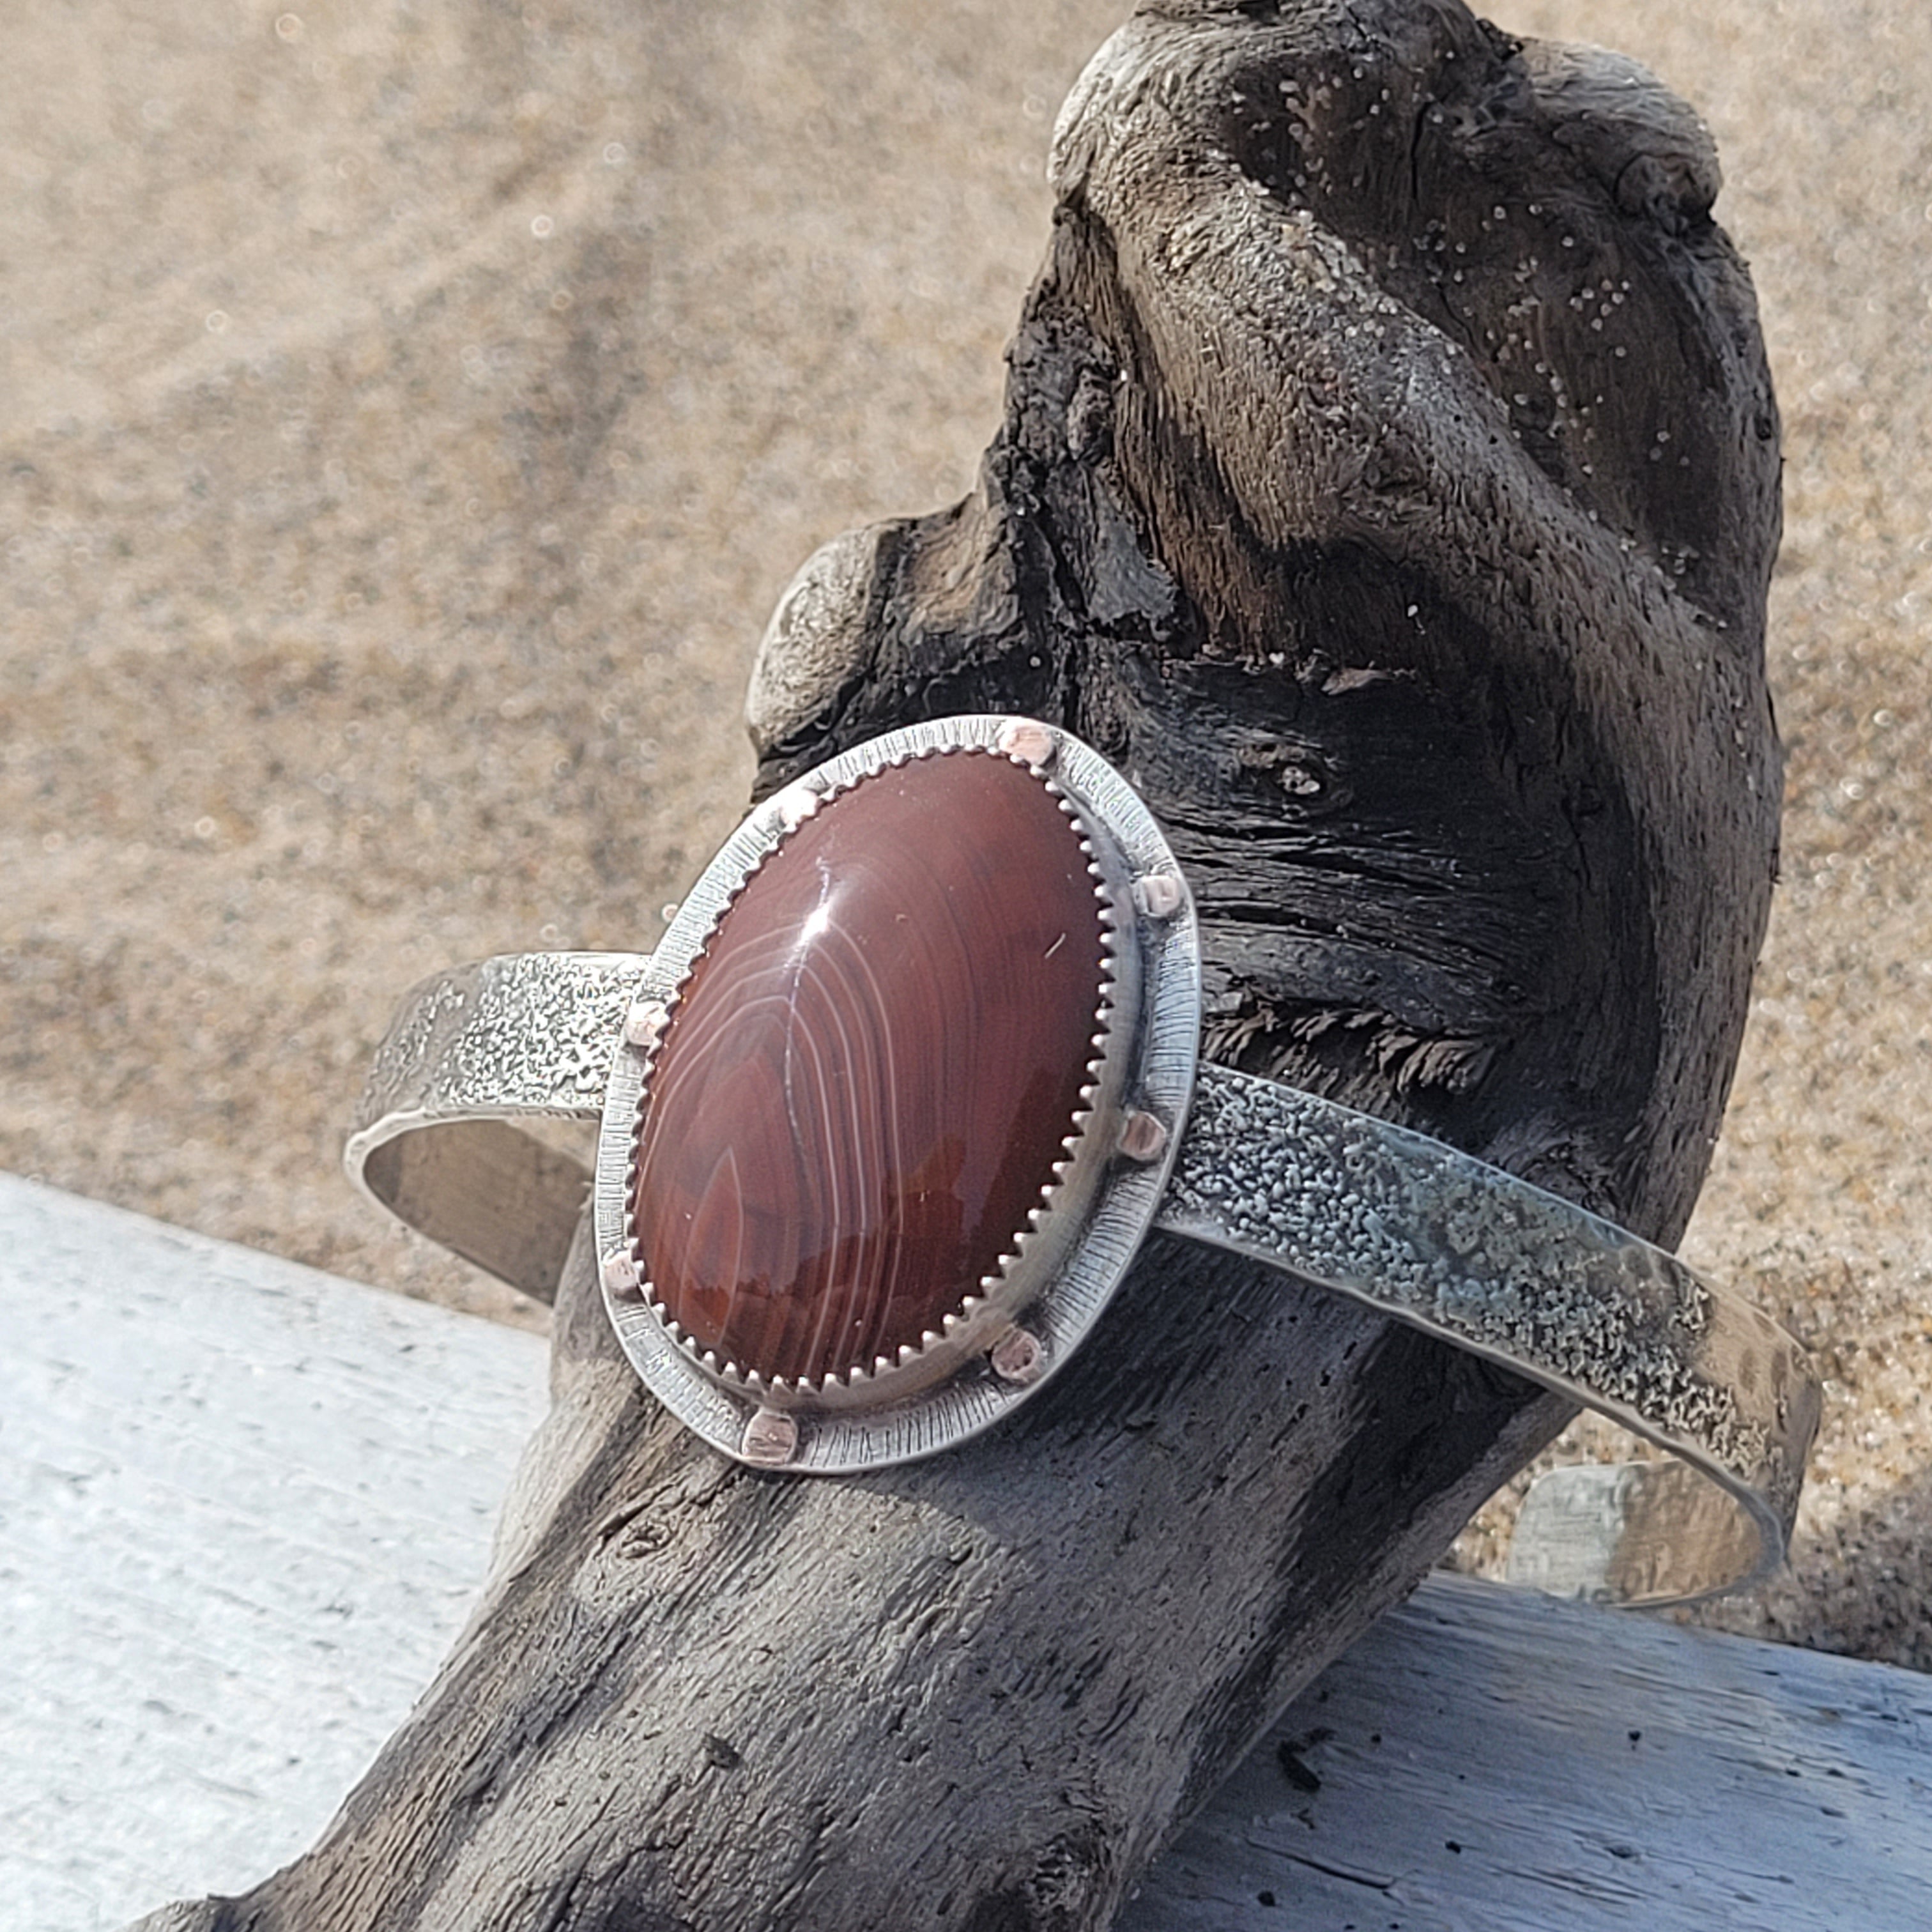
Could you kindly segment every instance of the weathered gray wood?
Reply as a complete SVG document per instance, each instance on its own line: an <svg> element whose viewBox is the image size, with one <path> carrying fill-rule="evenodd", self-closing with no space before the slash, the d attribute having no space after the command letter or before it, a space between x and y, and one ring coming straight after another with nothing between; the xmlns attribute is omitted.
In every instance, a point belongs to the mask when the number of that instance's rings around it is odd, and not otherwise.
<svg viewBox="0 0 1932 1932"><path fill-rule="evenodd" d="M118 1925L177 1891L236 1890L308 1844L416 1698L472 1601L517 1448L544 1412L542 1340L0 1175L0 1932L87 1932Z"/></svg>
<svg viewBox="0 0 1932 1932"><path fill-rule="evenodd" d="M1932 1682L1906 1671L1721 1636L1440 1576L1375 1628L1299 1700L1150 1875L1117 1932L1892 1932L1924 1924L1932 1891Z"/></svg>
<svg viewBox="0 0 1932 1932"><path fill-rule="evenodd" d="M0 1679L0 1932L96 1932L181 1887L226 1890L304 1843L398 1719L484 1571L490 1507L508 1478L513 1443L542 1406L543 1348L536 1340L0 1176L0 1630L15 1667ZM1323 1674L1150 1873L1120 1932L1332 1932L1397 1919L1406 1928L1667 1932L1891 1932L1917 1922L1932 1875L1932 1684L1908 1672L1727 1639L1438 1576Z"/></svg>
<svg viewBox="0 0 1932 1932"><path fill-rule="evenodd" d="M1067 722L1130 772L1168 829L1203 910L1212 1054L1424 1127L1669 1241L1680 1231L1705 1168L1743 1017L1775 850L1777 756L1760 667L1763 593L1776 534L1777 426L1744 274L1708 214L1714 167L1694 118L1646 76L1506 40L1450 0L1306 0L1276 8L1169 0L1138 15L1095 63L1060 130L1054 241L1014 340L1006 416L965 503L846 544L797 586L769 640L754 693L764 787L881 728L949 709L1026 709ZM581 1252L560 1288L556 1409L524 1462L517 1557L430 1694L308 1858L196 1922L228 1928L1094 1928L1279 1706L1424 1570L1480 1496L1563 1420L1563 1406L1470 1360L1222 1256L1154 1242L1080 1360L1010 1426L932 1464L835 1484L727 1471L649 1408L610 1347Z"/></svg>

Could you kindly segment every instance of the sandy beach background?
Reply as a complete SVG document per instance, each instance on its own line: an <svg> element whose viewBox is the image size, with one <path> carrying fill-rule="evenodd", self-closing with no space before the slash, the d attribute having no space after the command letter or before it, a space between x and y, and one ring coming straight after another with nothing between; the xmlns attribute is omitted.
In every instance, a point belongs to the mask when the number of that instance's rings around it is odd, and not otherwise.
<svg viewBox="0 0 1932 1932"><path fill-rule="evenodd" d="M339 1177L342 1124L397 992L430 970L488 952L554 946L642 947L742 803L751 764L738 715L748 658L781 586L825 536L959 495L996 421L1003 347L1047 232L1043 161L1054 111L1123 0L718 0L99 1L21 12L0 70L0 1168L440 1302L530 1324L541 1313L374 1217ZM1772 667L1790 759L1784 877L1723 1144L1685 1252L1756 1294L1820 1352L1832 1381L1791 1577L1708 1616L1729 1626L1932 1669L1932 1156L1921 1124L1932 1064L1932 955L1919 897L1931 788L1924 658L1932 635L1932 40L1912 0L1507 0L1500 25L1631 52L1701 107L1725 158L1720 216L1752 262L1785 417L1787 532L1772 602Z"/></svg>

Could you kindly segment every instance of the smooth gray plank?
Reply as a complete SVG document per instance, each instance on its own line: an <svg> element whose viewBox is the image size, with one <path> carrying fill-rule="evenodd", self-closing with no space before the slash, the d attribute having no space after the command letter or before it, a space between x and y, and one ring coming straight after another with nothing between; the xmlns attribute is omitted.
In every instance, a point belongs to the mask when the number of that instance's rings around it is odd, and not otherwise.
<svg viewBox="0 0 1932 1932"><path fill-rule="evenodd" d="M487 1562L490 1526L518 1452L545 1406L542 1341L0 1175L0 1932L113 1928L174 1895L242 1888L304 1847L409 1707L457 1633Z"/></svg>

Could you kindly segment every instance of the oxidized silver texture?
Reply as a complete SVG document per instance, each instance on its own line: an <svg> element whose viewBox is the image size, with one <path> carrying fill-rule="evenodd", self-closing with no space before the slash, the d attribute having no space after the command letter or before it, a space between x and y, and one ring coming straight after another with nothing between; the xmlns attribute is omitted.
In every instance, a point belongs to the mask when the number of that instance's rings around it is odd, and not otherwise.
<svg viewBox="0 0 1932 1932"><path fill-rule="evenodd" d="M1819 1410L1818 1384L1800 1346L1760 1310L1703 1281L1677 1259L1600 1217L1423 1136L1264 1079L1208 1065L1196 1081L1192 1121L1157 1225L1252 1256L1356 1299L1563 1392L1694 1463L1752 1514L1763 1536L1766 1569L1778 1562L1792 1518Z"/></svg>
<svg viewBox="0 0 1932 1932"><path fill-rule="evenodd" d="M580 1118L600 1107L620 1028L646 962L635 954L562 952L500 956L450 970L424 982L407 994L375 1056L351 1126L350 1172L359 1182L359 1160L368 1151L368 1130L396 1118L421 1112L426 1124L535 1115Z"/></svg>
<svg viewBox="0 0 1932 1932"><path fill-rule="evenodd" d="M1151 1226L1210 1241L1348 1295L1594 1407L1711 1478L1745 1514L1760 1544L1753 1577L1776 1567L1786 1542L1820 1402L1816 1376L1798 1346L1756 1309L1615 1226L1434 1141L1276 1084L1211 1066L1197 1071L1200 958L1192 906L1160 831L1126 781L1089 747L1051 727L1035 726L1053 746L1052 778L1077 801L1114 880L1122 945L1140 980L1121 1019L1133 1046L1107 1107L1105 1175L1036 1294L1010 1312L1040 1343L1040 1374L1014 1382L976 1354L948 1380L872 1409L788 1410L799 1434L786 1468L823 1472L875 1467L928 1455L992 1424L1063 1364L1100 1315ZM602 1116L592 1196L599 1256L626 1247L628 1167L649 1040L622 1044L634 1003L674 1000L686 969L740 881L819 799L893 760L961 744L997 746L1016 721L976 716L921 724L854 748L766 802L738 828L678 912L656 954L526 954L458 968L412 990L376 1056L346 1155L350 1176L374 1198L370 1156L392 1143L427 1150L404 1204L461 1170L466 1132L502 1134L520 1116ZM771 1466L766 1407L706 1374L640 1301L606 1292L613 1327L640 1375L682 1418L727 1454ZM566 1227L582 1201L567 1166L551 1151L530 1210ZM1165 1147L1145 1166L1114 1150L1132 1110L1144 1108L1168 1130ZM1696 1577L1694 1558L1674 1575L1673 1594L1702 1594L1739 1580ZM498 1271L540 1295L555 1284L520 1280L512 1257ZM1134 883L1150 873L1176 882L1149 894Z"/></svg>

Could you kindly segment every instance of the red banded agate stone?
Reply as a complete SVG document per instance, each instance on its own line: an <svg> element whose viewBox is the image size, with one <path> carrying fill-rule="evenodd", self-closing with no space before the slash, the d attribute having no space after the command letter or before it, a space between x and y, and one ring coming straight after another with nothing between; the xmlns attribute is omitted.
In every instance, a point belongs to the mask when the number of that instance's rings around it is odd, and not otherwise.
<svg viewBox="0 0 1932 1932"><path fill-rule="evenodd" d="M650 1072L637 1148L633 1204L640 1258L655 1298L701 1348L766 1378L820 1379L916 1346L995 1270L1051 1182L1090 1069L1103 968L1101 909L1078 830L1036 775L1001 755L964 749L928 755L862 779L790 834L733 900L680 994Z"/></svg>

